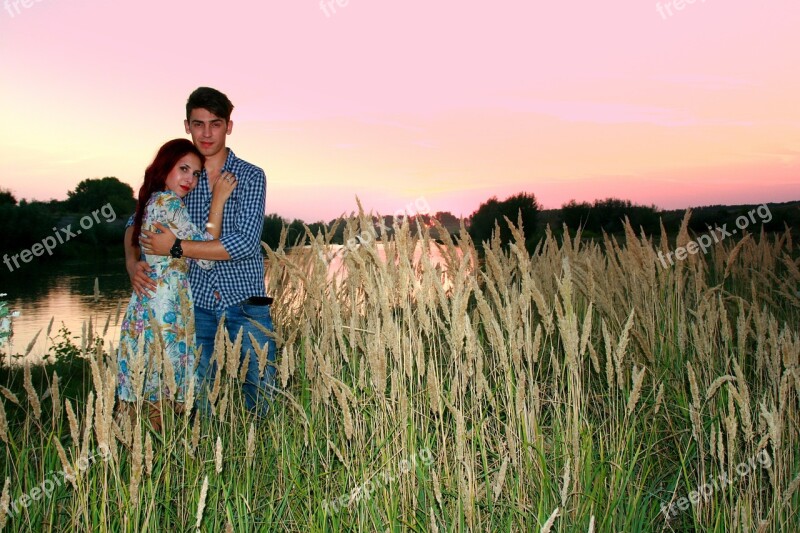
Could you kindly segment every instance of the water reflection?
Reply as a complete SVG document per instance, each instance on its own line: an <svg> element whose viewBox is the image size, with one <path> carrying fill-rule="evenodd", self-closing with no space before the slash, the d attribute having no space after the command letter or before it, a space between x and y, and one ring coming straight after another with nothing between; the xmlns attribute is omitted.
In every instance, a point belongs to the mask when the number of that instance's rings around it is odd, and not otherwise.
<svg viewBox="0 0 800 533"><path fill-rule="evenodd" d="M12 344L4 349L5 353L23 353L39 331L41 332L31 350L31 359L36 360L46 354L53 342L44 335L52 318L53 322L50 338L56 337L63 323L73 336L77 336L76 344L80 345L80 337L83 324L91 319L100 333L110 315L110 322L105 339L114 341L119 338L118 326L115 322L118 306L122 305L123 309L130 297L130 285L123 261L109 261L93 263L66 262L46 268L22 270L0 276L0 292L7 293L8 309L20 311L20 316L14 319ZM95 299L94 292L95 278L98 283L100 297Z"/></svg>

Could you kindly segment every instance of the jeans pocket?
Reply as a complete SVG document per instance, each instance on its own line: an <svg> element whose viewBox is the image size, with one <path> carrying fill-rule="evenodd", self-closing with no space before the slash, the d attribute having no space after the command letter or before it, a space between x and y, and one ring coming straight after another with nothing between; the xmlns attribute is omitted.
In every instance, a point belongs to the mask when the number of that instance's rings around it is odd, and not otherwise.
<svg viewBox="0 0 800 533"><path fill-rule="evenodd" d="M252 319L258 321L263 321L271 318L269 305L257 305L241 304L241 313L243 317Z"/></svg>

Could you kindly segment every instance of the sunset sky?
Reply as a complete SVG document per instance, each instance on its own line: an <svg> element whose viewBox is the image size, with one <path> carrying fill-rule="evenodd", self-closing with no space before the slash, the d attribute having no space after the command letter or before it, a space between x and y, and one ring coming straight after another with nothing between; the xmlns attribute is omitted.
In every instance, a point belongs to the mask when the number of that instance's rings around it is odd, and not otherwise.
<svg viewBox="0 0 800 533"><path fill-rule="evenodd" d="M162 143L183 133L185 97L197 86L208 85L226 92L236 106L228 145L243 158L265 169L268 181L267 212L311 222L356 210L356 195L366 207L388 215L423 197L432 210L468 215L493 194L501 198L523 191L533 193L545 208L556 208L572 198L580 201L613 196L667 208L723 203L755 203L800 200L800 2L785 0L758 3L747 0L646 1L502 1L270 0L263 2L44 0L9 0L0 9L0 89L3 123L0 133L0 186L26 199L62 199L82 179L115 176L138 189L144 169Z"/></svg>

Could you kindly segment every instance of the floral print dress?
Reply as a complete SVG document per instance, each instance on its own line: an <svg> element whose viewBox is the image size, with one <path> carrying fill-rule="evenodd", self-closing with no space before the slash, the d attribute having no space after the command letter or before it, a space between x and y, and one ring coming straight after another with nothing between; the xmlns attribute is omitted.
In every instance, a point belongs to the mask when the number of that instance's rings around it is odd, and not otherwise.
<svg viewBox="0 0 800 533"><path fill-rule="evenodd" d="M149 275L158 285L152 296L140 296L133 292L121 326L120 343L118 353L118 395L121 400L131 402L136 401L137 395L133 373L138 369L144 370L142 400L156 402L162 397L179 402L184 402L191 378L194 377L194 349L195 344L193 302L188 280L189 258L176 259L168 256L149 255L144 258L152 270ZM141 229L152 230L155 222L159 222L168 227L182 240L213 240L212 236L196 227L190 220L188 212L180 198L172 190L152 194L145 209ZM174 392L169 389L167 379L162 387L160 366L155 353L155 334L159 333L158 344L162 346L165 363L171 363L177 388ZM215 261L197 260L198 266L205 269L213 268ZM142 361L138 361L140 339L144 342Z"/></svg>

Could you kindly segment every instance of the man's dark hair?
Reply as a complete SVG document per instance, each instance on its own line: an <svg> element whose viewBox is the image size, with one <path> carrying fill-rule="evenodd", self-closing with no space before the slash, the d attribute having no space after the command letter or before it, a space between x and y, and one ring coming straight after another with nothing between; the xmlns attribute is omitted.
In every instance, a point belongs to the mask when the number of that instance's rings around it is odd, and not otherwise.
<svg viewBox="0 0 800 533"><path fill-rule="evenodd" d="M189 120L192 110L200 108L206 109L218 117L230 122L230 117L234 106L226 95L215 89L208 87L199 87L190 94L186 104L186 119Z"/></svg>

